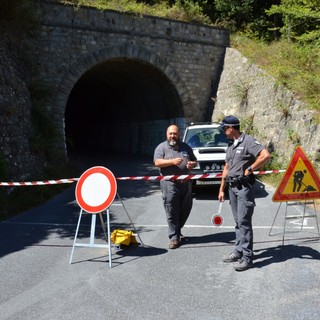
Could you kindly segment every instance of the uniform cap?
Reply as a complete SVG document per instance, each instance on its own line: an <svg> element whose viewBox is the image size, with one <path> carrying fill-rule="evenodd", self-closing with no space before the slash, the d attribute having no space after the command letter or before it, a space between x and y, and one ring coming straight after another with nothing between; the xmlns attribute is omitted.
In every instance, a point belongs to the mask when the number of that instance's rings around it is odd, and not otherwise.
<svg viewBox="0 0 320 320"><path fill-rule="evenodd" d="M228 116L227 116L222 120L221 124L220 122L221 127L238 126L240 125L240 122L238 118L232 115Z"/></svg>

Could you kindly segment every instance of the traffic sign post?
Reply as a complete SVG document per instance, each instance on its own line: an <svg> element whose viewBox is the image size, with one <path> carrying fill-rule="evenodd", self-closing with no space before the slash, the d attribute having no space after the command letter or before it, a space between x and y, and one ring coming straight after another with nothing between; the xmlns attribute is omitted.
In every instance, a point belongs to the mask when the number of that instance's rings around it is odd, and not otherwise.
<svg viewBox="0 0 320 320"><path fill-rule="evenodd" d="M269 236L270 236L281 206L282 202L286 202L284 219L282 245L284 244L284 240L286 228L286 220L300 218L302 219L300 231L303 229L305 218L315 218L315 220L319 238L320 238L319 228L316 208L314 199L320 198L320 180L318 175L311 162L305 154L301 147L297 147L290 163L285 173L283 178L275 192L272 199L275 202L280 202L280 203L269 232ZM301 203L304 207L302 215L287 216L288 206L296 205ZM310 214L306 215L306 206L309 204L313 204L314 210L314 214Z"/></svg>
<svg viewBox="0 0 320 320"><path fill-rule="evenodd" d="M89 169L82 174L77 183L75 193L76 199L78 204L81 208L76 231L71 255L70 260L71 265L75 247L108 248L109 254L109 266L112 267L112 258L110 232L110 221L109 208L113 201L117 193L117 186L116 179L110 170L104 167L97 166ZM90 243L81 243L77 242L77 238L81 219L84 211L92 214L91 220ZM96 244L95 240L96 215L99 214L100 219L107 244ZM107 233L105 228L102 213L102 212L106 211L107 217Z"/></svg>

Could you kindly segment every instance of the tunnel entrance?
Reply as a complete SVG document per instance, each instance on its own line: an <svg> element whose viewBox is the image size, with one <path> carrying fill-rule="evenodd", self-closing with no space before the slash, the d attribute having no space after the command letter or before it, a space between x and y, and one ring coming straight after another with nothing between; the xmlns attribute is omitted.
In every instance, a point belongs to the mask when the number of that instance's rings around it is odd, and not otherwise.
<svg viewBox="0 0 320 320"><path fill-rule="evenodd" d="M164 73L152 65L139 60L119 58L109 60L95 66L84 74L75 85L70 94L65 111L65 136L68 154L121 152L140 155L152 155L155 147L158 143L164 140L166 127L171 123L183 122L184 114L180 98L174 86Z"/></svg>

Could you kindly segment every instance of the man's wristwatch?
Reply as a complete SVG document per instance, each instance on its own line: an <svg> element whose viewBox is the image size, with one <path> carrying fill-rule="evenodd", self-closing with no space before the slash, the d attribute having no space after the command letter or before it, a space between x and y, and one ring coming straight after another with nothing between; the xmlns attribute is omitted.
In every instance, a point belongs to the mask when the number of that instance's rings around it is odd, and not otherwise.
<svg viewBox="0 0 320 320"><path fill-rule="evenodd" d="M248 171L252 173L253 171L251 166L250 165L247 169Z"/></svg>

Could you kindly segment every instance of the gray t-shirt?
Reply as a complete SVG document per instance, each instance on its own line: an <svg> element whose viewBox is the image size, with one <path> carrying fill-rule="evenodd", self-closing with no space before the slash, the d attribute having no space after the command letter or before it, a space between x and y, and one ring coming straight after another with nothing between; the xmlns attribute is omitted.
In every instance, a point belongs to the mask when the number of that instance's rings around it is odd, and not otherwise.
<svg viewBox="0 0 320 320"><path fill-rule="evenodd" d="M171 166L163 168L160 168L160 172L162 176L171 175L176 175L189 174L189 171L186 166L187 161L197 161L192 149L189 145L185 143L180 141L177 145L173 147L169 145L168 141L164 141L157 146L154 153L154 161L160 159L166 159L183 158L183 162L178 166Z"/></svg>
<svg viewBox="0 0 320 320"><path fill-rule="evenodd" d="M249 167L250 165L254 163L256 158L264 148L264 147L251 136L244 133L242 133L238 140L238 143L235 145L233 144L228 147L226 153L226 161L228 164L228 176L230 177L243 176L245 169Z"/></svg>

